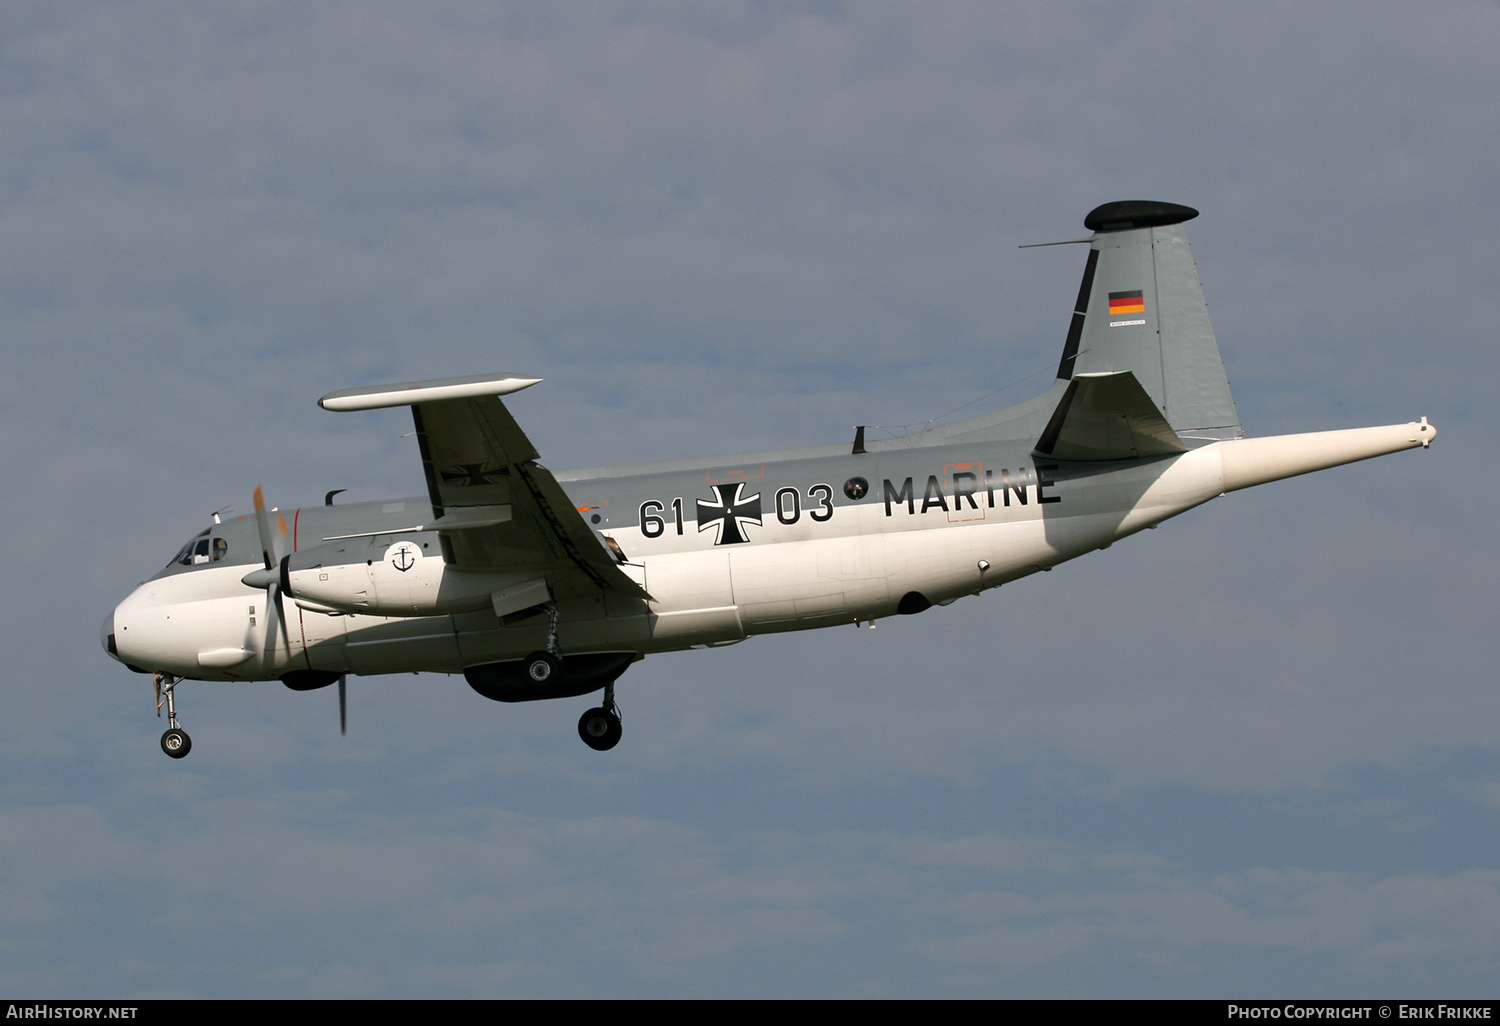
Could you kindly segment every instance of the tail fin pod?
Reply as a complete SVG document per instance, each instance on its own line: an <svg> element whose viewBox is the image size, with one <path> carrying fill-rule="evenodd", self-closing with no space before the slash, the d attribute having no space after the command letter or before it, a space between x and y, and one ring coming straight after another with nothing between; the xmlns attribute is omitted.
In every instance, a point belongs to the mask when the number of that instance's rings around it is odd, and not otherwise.
<svg viewBox="0 0 1500 1026"><path fill-rule="evenodd" d="M1059 379L1070 380L1076 376L1130 372L1162 412L1173 430L1184 438L1219 439L1240 437L1242 432L1182 222L1198 216L1191 207L1150 201L1122 201L1099 206L1084 221L1095 233L1058 374Z"/></svg>

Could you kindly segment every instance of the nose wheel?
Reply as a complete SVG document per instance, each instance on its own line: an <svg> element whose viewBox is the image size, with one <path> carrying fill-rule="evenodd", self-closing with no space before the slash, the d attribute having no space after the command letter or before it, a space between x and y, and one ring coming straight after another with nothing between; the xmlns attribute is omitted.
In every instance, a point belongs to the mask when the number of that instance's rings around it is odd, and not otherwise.
<svg viewBox="0 0 1500 1026"><path fill-rule="evenodd" d="M169 728L161 737L161 746L164 753L175 759L181 759L191 751L191 738L180 726L175 715L174 690L181 679L168 674L156 673L154 680L157 696L157 713L160 718L163 702L167 708Z"/></svg>
<svg viewBox="0 0 1500 1026"><path fill-rule="evenodd" d="M612 682L606 686L603 705L586 711L580 719L578 727L579 735L585 744L596 751L606 751L616 746L622 737L622 726L613 694L614 687Z"/></svg>

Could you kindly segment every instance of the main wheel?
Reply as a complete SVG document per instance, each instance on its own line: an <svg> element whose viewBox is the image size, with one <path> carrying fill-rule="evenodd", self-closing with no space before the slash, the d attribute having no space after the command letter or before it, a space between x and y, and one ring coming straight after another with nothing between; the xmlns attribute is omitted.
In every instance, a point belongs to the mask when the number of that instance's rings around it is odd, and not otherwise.
<svg viewBox="0 0 1500 1026"><path fill-rule="evenodd" d="M552 685L560 682L562 670L561 660L553 654L543 651L537 651L526 657L524 661L524 672L531 683L542 686Z"/></svg>
<svg viewBox="0 0 1500 1026"><path fill-rule="evenodd" d="M191 748L191 740L188 734L179 728L172 728L163 733L161 740L162 750L169 756L175 759L180 759L186 756Z"/></svg>
<svg viewBox="0 0 1500 1026"><path fill-rule="evenodd" d="M622 737L622 727L619 718L612 712L601 707L587 710L580 719L578 728L580 737L589 747L601 751L612 749Z"/></svg>

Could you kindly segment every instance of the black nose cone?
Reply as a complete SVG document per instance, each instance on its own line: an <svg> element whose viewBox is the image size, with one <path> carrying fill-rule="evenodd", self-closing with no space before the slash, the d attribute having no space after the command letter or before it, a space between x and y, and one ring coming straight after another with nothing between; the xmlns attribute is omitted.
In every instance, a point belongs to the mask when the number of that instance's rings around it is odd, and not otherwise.
<svg viewBox="0 0 1500 1026"><path fill-rule="evenodd" d="M108 654L112 657L118 659L118 654L115 637L114 616L112 611L104 620L101 629L101 643Z"/></svg>

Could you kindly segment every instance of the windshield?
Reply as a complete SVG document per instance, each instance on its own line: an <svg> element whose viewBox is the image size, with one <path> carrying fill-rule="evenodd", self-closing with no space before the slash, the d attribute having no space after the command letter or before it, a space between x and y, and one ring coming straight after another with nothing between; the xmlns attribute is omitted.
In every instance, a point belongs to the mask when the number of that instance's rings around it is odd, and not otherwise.
<svg viewBox="0 0 1500 1026"><path fill-rule="evenodd" d="M226 539L219 537L210 538L210 531L206 529L184 545L168 564L170 566L174 564L186 566L222 561L229 551Z"/></svg>

